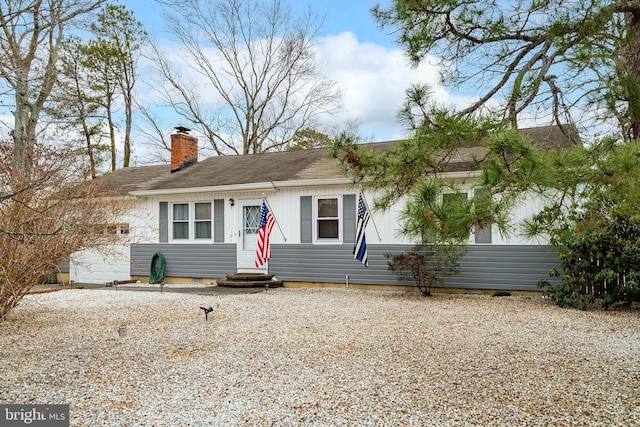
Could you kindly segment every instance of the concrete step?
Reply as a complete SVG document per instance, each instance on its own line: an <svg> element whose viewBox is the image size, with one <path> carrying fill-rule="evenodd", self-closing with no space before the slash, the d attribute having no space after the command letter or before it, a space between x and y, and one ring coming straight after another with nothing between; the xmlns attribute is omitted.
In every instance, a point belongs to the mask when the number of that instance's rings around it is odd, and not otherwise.
<svg viewBox="0 0 640 427"><path fill-rule="evenodd" d="M232 287L243 288L258 287L263 288L268 284L270 288L281 287L283 286L283 282L278 280L273 280L274 276L260 273L234 273L232 274L227 274L225 279L217 280L217 285L224 287Z"/></svg>
<svg viewBox="0 0 640 427"><path fill-rule="evenodd" d="M218 280L217 283L218 286L227 287L236 287L240 288L251 287L257 287L264 288L268 284L270 288L283 287L283 282L278 280L266 281L248 281L230 280L226 280Z"/></svg>
<svg viewBox="0 0 640 427"><path fill-rule="evenodd" d="M261 273L234 273L226 275L226 279L230 281L268 281L273 279L274 275L265 274Z"/></svg>

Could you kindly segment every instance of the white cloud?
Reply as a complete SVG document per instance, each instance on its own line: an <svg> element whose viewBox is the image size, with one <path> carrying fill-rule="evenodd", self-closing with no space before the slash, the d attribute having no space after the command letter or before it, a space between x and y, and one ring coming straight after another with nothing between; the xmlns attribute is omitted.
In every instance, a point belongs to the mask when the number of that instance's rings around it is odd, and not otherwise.
<svg viewBox="0 0 640 427"><path fill-rule="evenodd" d="M402 50L390 49L377 44L359 42L355 35L349 31L323 38L317 48L319 62L326 67L326 76L336 82L342 91L344 103L342 113L327 119L335 125L354 120L360 121L361 136L379 141L400 138L405 135L395 116L403 101L406 89L413 83L429 83L433 86L438 101L446 105L459 103L460 101L451 97L447 91L439 85L439 73L437 68L428 61L424 61L417 68L412 68Z"/></svg>
<svg viewBox="0 0 640 427"><path fill-rule="evenodd" d="M359 41L355 34L347 31L320 39L316 48L317 58L323 70L324 77L335 81L343 94L343 107L340 113L326 117L324 124L329 128L339 128L350 122L357 121L361 135L367 140L380 141L405 137L406 133L396 118L396 113L403 102L406 89L413 83L428 82L433 85L437 99L441 104L461 106L465 104L462 98L454 97L439 84L439 73L434 61L425 61L416 68L412 68L402 50ZM167 86L152 69L148 60L142 57L140 63L142 73L137 84L138 99L145 105L152 105L161 102L157 92L159 85ZM158 158L154 154L157 150L144 135L140 135L136 128L134 138L134 161L139 164ZM201 88L207 87L204 77L188 66L183 66L178 69L185 80ZM162 125L166 125L168 135L177 124L184 124L176 114L162 108L157 110ZM185 54L172 43L168 42L162 46L169 62L175 65L184 62ZM212 91L203 91L200 95L207 107L214 108L220 101ZM147 124L137 117L135 127L147 128Z"/></svg>
<svg viewBox="0 0 640 427"><path fill-rule="evenodd" d="M322 77L336 82L343 95L343 107L340 113L327 116L321 122L322 128L337 129L355 121L359 123L361 135L366 139L379 141L399 138L406 136L395 117L396 113L403 101L405 91L411 83L422 82L429 82L435 86L439 77L436 67L428 65L421 65L417 68L412 68L401 50L387 48L377 44L360 42L354 34L349 31L319 39L316 48L317 59L322 69ZM163 52L166 56L167 61L177 67L183 79L195 87L206 88L210 84L205 77L183 62L186 56L178 49L165 45ZM141 65L147 75L140 79L138 94L146 106L160 102L157 91L161 87L168 87L144 58ZM202 105L205 109L216 108L221 101L214 91L207 91L201 94ZM175 112L167 117L167 110L161 113L163 123L169 126L168 133L177 125ZM135 149L140 161L147 156L139 143ZM442 98L449 98L445 90L438 87L436 93ZM216 53L212 48L209 54L212 59ZM442 99L443 103L449 99Z"/></svg>
<svg viewBox="0 0 640 427"><path fill-rule="evenodd" d="M396 139L408 136L396 118L396 114L404 100L405 91L411 84L429 82L434 88L436 98L439 103L446 105L464 106L466 102L460 97L454 97L439 84L439 71L431 57L424 61L417 67L412 67L402 50L387 47L377 44L360 42L354 33L348 31L321 38L315 48L318 61L322 69L322 78L327 78L336 82L343 95L343 109L337 114L330 115L322 119L321 126L331 129L342 128L348 123L357 121L361 135L365 140L380 141ZM157 94L149 86L158 88L158 82L157 75L153 78L148 62L144 61L144 70L150 74L141 79L142 84L138 91L148 105L158 102ZM205 88L207 84L202 75L186 65L179 68L183 78L198 87ZM178 49L166 48L165 53L172 64L180 64L185 58ZM142 147L140 142L134 148L136 157L139 162L144 162L152 147ZM202 102L209 108L214 108L220 101L211 91L207 91ZM170 133L177 122L175 113L168 118L165 111L162 115ZM211 51L211 56L215 57L215 52Z"/></svg>

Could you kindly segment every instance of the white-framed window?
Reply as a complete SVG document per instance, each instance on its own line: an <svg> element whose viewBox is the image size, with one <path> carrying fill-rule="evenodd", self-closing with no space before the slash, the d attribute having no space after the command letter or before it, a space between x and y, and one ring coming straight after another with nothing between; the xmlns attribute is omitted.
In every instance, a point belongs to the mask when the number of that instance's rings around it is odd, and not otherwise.
<svg viewBox="0 0 640 427"><path fill-rule="evenodd" d="M213 211L212 206L212 202L183 202L179 203L172 203L171 212L171 236L173 241L207 240L211 240L213 236L212 229Z"/></svg>
<svg viewBox="0 0 640 427"><path fill-rule="evenodd" d="M315 198L315 233L316 241L321 242L337 242L341 241L341 205L339 196L319 196Z"/></svg>
<svg viewBox="0 0 640 427"><path fill-rule="evenodd" d="M447 204L455 204L470 200L469 199L470 194L475 198L487 197L486 192L480 188L476 188L468 192L446 193L442 195L443 207L446 209ZM475 225L469 238L469 241L475 244L492 244L492 224L489 222L483 222L480 224Z"/></svg>
<svg viewBox="0 0 640 427"><path fill-rule="evenodd" d="M172 206L172 240L189 240L189 203L174 203Z"/></svg>
<svg viewBox="0 0 640 427"><path fill-rule="evenodd" d="M194 204L194 231L195 239L212 239L212 206L211 202L199 202Z"/></svg>
<svg viewBox="0 0 640 427"><path fill-rule="evenodd" d="M107 230L108 234L124 235L129 234L130 228L129 223L116 223L114 224L110 224L107 226Z"/></svg>

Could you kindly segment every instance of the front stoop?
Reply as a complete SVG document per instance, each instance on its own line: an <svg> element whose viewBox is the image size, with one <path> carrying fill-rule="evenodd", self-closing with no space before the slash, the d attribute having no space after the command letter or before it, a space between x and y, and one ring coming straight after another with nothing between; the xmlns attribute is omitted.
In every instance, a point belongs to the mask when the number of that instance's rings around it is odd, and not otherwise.
<svg viewBox="0 0 640 427"><path fill-rule="evenodd" d="M258 273L235 273L226 275L226 279L217 280L217 285L224 287L264 287L268 284L270 288L281 287L283 286L283 282L279 280L275 280L273 275Z"/></svg>

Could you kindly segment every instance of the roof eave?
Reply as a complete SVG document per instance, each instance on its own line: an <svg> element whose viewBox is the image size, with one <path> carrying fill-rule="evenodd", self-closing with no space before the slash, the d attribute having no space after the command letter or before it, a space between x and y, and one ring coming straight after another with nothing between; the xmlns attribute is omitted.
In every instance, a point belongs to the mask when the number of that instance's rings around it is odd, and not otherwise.
<svg viewBox="0 0 640 427"><path fill-rule="evenodd" d="M131 191L129 194L136 196L152 196L165 195L188 194L208 192L256 191L272 190L280 188L301 187L331 185L336 185L353 184L352 180L348 178L329 178L325 179L312 179L288 181L275 181L254 183L236 184L214 186L198 187L180 188Z"/></svg>
<svg viewBox="0 0 640 427"><path fill-rule="evenodd" d="M440 177L444 179L456 179L477 178L482 175L482 171L478 170L462 170L460 171L456 171L444 172L440 174Z"/></svg>

